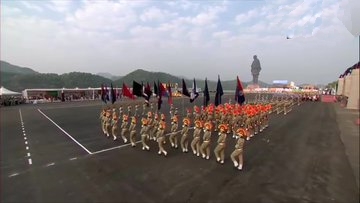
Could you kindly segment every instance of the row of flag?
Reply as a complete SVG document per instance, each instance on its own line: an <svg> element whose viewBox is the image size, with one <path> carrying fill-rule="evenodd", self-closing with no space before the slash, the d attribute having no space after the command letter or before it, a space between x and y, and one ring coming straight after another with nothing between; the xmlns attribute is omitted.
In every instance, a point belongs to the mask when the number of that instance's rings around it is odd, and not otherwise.
<svg viewBox="0 0 360 203"><path fill-rule="evenodd" d="M143 97L148 105L149 101L153 93L155 94L158 100L158 110L162 109L161 108L163 95L168 98L168 104L173 104L172 95L172 91L171 87L169 83L165 84L165 85L159 81L153 83L153 91L150 85L147 81L147 84L139 83L134 80L132 87L132 92L130 89L124 82L123 84L121 94L117 88L113 89L113 84L110 85L110 90L108 90L107 86L102 84L101 87L101 98L104 103L111 102L113 105L117 99L123 96L133 99L137 97ZM182 79L182 95L189 97L191 104L199 97L200 93L198 90L195 79L193 81L192 85L192 89L189 93L186 83L184 79ZM245 102L245 97L242 84L237 75L237 81L235 93L235 101L241 105ZM220 79L220 75L218 78L215 96L214 103L216 107L222 103L221 99L224 93ZM203 103L204 107L208 106L210 99L210 95L206 77L205 82L204 90L202 91L203 95Z"/></svg>

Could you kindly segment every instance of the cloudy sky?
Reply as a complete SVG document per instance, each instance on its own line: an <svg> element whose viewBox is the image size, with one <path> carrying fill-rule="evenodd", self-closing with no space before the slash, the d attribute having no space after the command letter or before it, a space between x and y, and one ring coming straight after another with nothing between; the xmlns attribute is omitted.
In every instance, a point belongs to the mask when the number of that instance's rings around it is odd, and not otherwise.
<svg viewBox="0 0 360 203"><path fill-rule="evenodd" d="M136 69L141 68L150 71L160 71L179 76L216 80L218 73L222 80L235 79L237 74L243 81L251 81L250 66L253 60L253 55L257 55L261 63L260 80L270 83L274 80L286 80L302 83L326 84L335 80L345 69L359 61L359 48L360 14L360 0L306 0L302 1L286 0L209 0L193 0L189 1L179 0L140 0L118 1L114 0L88 1L68 1L64 0L46 1L25 1L1 0L1 59L13 64L32 68L43 73L56 73L60 74L73 71L96 73L101 72L108 72L114 75L124 75ZM287 41L286 36L293 37Z"/></svg>

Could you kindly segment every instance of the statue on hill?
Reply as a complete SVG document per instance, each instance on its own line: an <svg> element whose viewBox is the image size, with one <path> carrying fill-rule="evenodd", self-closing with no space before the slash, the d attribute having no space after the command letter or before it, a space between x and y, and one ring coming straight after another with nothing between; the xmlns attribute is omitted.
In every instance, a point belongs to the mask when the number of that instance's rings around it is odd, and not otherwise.
<svg viewBox="0 0 360 203"><path fill-rule="evenodd" d="M261 70L261 67L260 62L256 55L253 56L254 61L252 63L251 68L251 72L253 76L253 83L254 85L258 85L258 80L259 74Z"/></svg>

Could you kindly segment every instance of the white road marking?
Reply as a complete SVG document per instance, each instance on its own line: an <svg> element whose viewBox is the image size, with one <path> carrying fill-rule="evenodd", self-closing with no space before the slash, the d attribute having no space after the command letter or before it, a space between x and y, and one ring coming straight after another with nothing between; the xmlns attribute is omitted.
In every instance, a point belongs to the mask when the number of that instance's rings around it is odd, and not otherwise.
<svg viewBox="0 0 360 203"><path fill-rule="evenodd" d="M82 148L89 154L92 154L92 152L91 152L76 140L68 133L64 130L51 119L46 115L39 109L37 110L46 118L50 121L57 127L65 134L70 138L77 144Z"/></svg>
<svg viewBox="0 0 360 203"><path fill-rule="evenodd" d="M116 149L118 149L128 146L132 145L130 144L132 143L127 143L129 144L126 144L110 148L101 150L94 152L91 153L93 154L97 154L108 151ZM164 135L166 136L170 135L173 133L168 133L166 134ZM134 142L136 143L140 143L142 141L136 141L138 142ZM181 130L177 131L176 132L176 133L181 132ZM188 129L193 129L193 127L192 127Z"/></svg>
<svg viewBox="0 0 360 203"><path fill-rule="evenodd" d="M25 138L24 136L24 140L27 140L26 136Z"/></svg>
<svg viewBox="0 0 360 203"><path fill-rule="evenodd" d="M76 160L78 158L76 157L72 157L74 158L70 158L69 160Z"/></svg>
<svg viewBox="0 0 360 203"><path fill-rule="evenodd" d="M28 159L29 165L32 165L32 159L30 159L32 158Z"/></svg>
<svg viewBox="0 0 360 203"><path fill-rule="evenodd" d="M46 167L52 166L56 164L53 162L48 164L47 163Z"/></svg>
<svg viewBox="0 0 360 203"><path fill-rule="evenodd" d="M18 173L14 173L8 176L9 177L13 177L19 175Z"/></svg>
<svg viewBox="0 0 360 203"><path fill-rule="evenodd" d="M29 150L29 148L30 147L26 146L26 150Z"/></svg>
<svg viewBox="0 0 360 203"><path fill-rule="evenodd" d="M27 156L30 157L32 155L29 153L27 153Z"/></svg>
<svg viewBox="0 0 360 203"><path fill-rule="evenodd" d="M26 146L28 143L26 140L25 142Z"/></svg>

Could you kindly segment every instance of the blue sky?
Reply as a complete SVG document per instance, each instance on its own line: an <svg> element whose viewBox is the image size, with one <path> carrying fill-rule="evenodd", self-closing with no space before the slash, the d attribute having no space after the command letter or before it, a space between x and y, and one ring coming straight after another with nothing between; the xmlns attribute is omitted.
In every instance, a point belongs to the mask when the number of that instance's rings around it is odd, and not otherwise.
<svg viewBox="0 0 360 203"><path fill-rule="evenodd" d="M356 10L360 10L360 0L306 0L302 1L286 0L261 1L257 0L167 1L136 0L132 1L68 1L64 0L46 1L12 1L2 0L1 5L1 59L16 65L29 67L43 73L64 73L74 71L95 73L108 72L115 75L124 75L136 69L141 68L150 71L160 71L189 78L194 78L216 80L219 73L222 80L236 79L236 74L244 81L251 81L250 67L253 55L257 55L262 65L260 80L270 83L274 80L287 80L301 83L326 84L335 80L347 68L359 60L359 50L360 16ZM286 36L291 36L292 40L286 40Z"/></svg>

